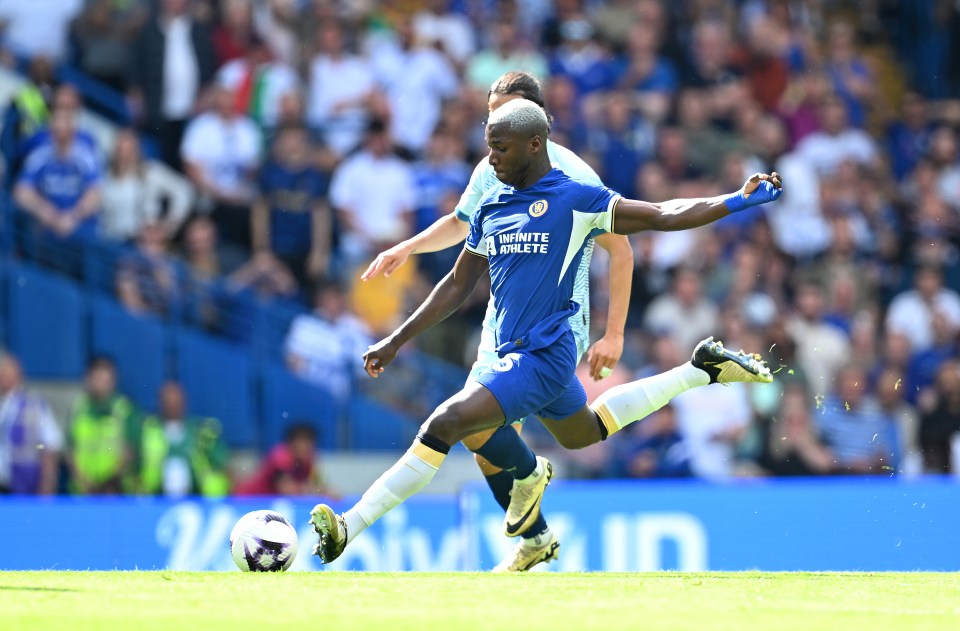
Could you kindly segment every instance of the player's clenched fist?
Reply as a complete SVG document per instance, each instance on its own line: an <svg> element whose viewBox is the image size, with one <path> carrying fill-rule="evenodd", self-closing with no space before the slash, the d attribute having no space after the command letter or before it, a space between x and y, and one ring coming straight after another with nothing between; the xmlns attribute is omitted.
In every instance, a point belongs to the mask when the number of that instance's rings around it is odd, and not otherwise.
<svg viewBox="0 0 960 631"><path fill-rule="evenodd" d="M366 352L363 354L364 368L369 376L376 378L383 372L384 368L392 362L400 347L389 338L387 338L368 348Z"/></svg>
<svg viewBox="0 0 960 631"><path fill-rule="evenodd" d="M751 176L740 190L724 200L728 210L732 213L775 200L783 193L783 185L782 178L776 171L771 174L757 173Z"/></svg>

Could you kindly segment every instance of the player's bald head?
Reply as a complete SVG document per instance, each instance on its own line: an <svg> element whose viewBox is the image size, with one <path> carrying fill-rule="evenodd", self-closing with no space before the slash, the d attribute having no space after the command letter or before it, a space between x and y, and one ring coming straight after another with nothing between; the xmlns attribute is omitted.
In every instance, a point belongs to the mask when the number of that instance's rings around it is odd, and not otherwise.
<svg viewBox="0 0 960 631"><path fill-rule="evenodd" d="M549 129L549 123L545 113L541 107L534 102L524 99L513 99L491 113L487 124L491 132L505 132L528 138L536 136L546 140Z"/></svg>

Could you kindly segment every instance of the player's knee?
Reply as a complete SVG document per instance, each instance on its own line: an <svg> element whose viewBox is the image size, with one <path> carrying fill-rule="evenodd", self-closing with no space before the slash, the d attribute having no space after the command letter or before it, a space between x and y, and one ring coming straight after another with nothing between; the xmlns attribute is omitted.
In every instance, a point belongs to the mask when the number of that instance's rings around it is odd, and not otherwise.
<svg viewBox="0 0 960 631"><path fill-rule="evenodd" d="M485 444L489 437L485 435L473 434L473 435L466 437L462 441L463 445L468 449L474 452L479 449Z"/></svg>
<svg viewBox="0 0 960 631"><path fill-rule="evenodd" d="M452 446L461 440L465 433L465 419L458 404L442 405L436 410L420 429Z"/></svg>

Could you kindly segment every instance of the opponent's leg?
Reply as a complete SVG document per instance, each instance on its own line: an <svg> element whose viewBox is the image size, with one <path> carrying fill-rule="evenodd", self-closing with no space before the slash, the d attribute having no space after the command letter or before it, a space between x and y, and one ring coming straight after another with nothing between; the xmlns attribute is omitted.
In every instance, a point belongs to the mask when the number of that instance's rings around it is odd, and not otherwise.
<svg viewBox="0 0 960 631"><path fill-rule="evenodd" d="M541 511L537 511L537 517L521 535L521 539L512 551L492 571L497 572L516 572L525 571L542 562L547 562L558 557L560 545L555 534L550 529ZM509 506L515 477L519 477L516 468L513 473L493 464L479 452L490 449L492 443L496 443L501 436L514 434L517 441L523 443L519 436L523 427L519 422L493 430L486 430L464 439L463 444L473 451L479 467L498 504L506 511Z"/></svg>
<svg viewBox="0 0 960 631"><path fill-rule="evenodd" d="M320 539L314 551L324 564L338 558L347 544L384 514L427 485L438 470L451 446L468 436L481 430L502 425L504 421L504 414L497 400L488 389L474 382L468 382L464 389L441 405L422 426L417 438L409 450L365 492L358 503L340 517L327 504L319 504L311 512L311 522Z"/></svg>

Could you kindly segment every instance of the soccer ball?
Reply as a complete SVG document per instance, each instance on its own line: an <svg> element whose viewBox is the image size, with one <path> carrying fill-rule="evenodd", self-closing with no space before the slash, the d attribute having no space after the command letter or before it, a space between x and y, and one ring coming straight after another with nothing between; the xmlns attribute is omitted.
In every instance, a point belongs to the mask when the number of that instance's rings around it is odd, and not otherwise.
<svg viewBox="0 0 960 631"><path fill-rule="evenodd" d="M272 572L287 570L294 560L298 546L298 539L296 531L287 519L279 513L268 510L251 511L239 519L230 535L230 546L233 559L239 568L244 571Z"/></svg>

